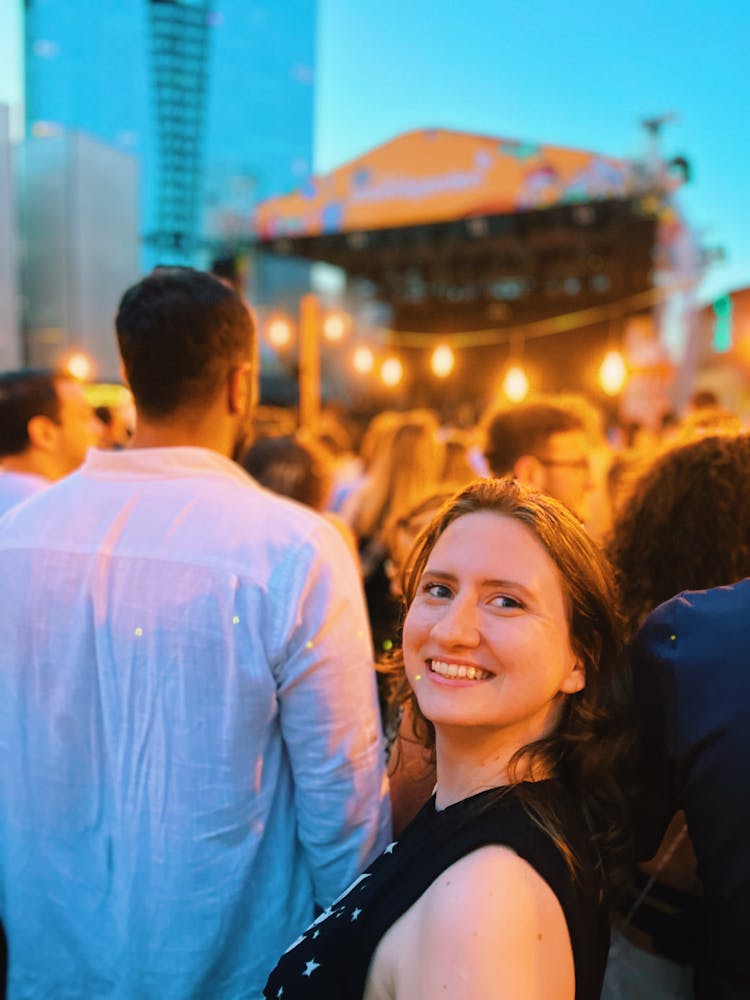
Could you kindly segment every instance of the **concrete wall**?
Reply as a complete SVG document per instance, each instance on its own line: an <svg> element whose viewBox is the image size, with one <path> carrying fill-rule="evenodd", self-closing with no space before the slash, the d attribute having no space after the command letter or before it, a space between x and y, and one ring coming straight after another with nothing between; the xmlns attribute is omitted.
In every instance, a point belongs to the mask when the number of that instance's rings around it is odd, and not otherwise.
<svg viewBox="0 0 750 1000"><path fill-rule="evenodd" d="M0 104L0 371L19 367L22 359L19 314L17 261L17 239L11 170L11 153L9 135L9 109Z"/></svg>
<svg viewBox="0 0 750 1000"><path fill-rule="evenodd" d="M138 170L136 158L81 133L63 133L29 140L18 150L17 168L20 224L23 237L21 276L24 304L23 314L27 359L30 364L44 366L59 364L68 352L81 349L95 361L94 378L116 379L119 365L112 321L121 293L139 277Z"/></svg>

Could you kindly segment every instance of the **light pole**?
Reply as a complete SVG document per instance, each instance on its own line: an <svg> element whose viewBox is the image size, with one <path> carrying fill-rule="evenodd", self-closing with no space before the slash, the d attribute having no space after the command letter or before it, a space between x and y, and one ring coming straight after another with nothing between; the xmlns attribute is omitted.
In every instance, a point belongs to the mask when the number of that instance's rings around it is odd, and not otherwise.
<svg viewBox="0 0 750 1000"><path fill-rule="evenodd" d="M316 295L307 292L300 301L299 382L299 418L300 426L309 428L315 424L319 415L321 395L320 374L320 333L321 313L320 302Z"/></svg>

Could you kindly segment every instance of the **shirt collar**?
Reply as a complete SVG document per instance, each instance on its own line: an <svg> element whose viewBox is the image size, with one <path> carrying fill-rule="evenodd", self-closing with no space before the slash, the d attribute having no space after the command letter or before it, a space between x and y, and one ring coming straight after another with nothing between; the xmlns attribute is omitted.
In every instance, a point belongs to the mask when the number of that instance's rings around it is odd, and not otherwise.
<svg viewBox="0 0 750 1000"><path fill-rule="evenodd" d="M116 450L89 449L80 471L84 476L129 479L178 478L205 475L229 476L246 485L258 485L237 463L215 451L201 447L171 446L162 447Z"/></svg>

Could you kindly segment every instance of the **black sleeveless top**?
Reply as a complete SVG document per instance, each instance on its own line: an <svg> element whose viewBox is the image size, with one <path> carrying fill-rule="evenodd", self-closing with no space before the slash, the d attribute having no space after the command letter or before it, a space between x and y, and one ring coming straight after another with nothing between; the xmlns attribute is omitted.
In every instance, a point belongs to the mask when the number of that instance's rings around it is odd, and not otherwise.
<svg viewBox="0 0 750 1000"><path fill-rule="evenodd" d="M300 998L323 998L327 1000L361 1000L372 957L382 937L448 867L484 845L507 845L532 866L551 888L561 905L569 929L575 968L576 1000L596 1000L600 995L609 942L609 923L590 851L591 839L575 802L558 781L535 782L534 795L550 796L565 831L566 841L583 865L575 878L555 843L530 818L521 804L519 788L487 790L437 812L433 797L401 835L286 951L269 977L263 995L270 1000L296 1000Z"/></svg>

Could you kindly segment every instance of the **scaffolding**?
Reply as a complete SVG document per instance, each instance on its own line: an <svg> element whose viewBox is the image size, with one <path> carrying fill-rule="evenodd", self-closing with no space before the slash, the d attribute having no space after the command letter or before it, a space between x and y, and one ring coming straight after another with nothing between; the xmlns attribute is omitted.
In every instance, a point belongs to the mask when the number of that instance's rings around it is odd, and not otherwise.
<svg viewBox="0 0 750 1000"><path fill-rule="evenodd" d="M170 263L190 263L198 245L204 173L204 141L210 35L210 0L148 0L152 91L156 119L157 187L153 230L147 234L147 241Z"/></svg>

